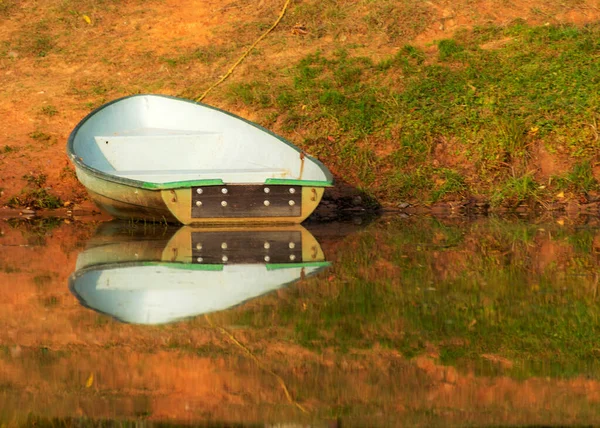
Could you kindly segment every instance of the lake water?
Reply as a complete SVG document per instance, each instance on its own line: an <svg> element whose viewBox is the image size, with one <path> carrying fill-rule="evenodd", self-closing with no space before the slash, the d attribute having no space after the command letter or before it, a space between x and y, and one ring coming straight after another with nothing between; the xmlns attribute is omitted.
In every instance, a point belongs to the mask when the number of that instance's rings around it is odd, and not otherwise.
<svg viewBox="0 0 600 428"><path fill-rule="evenodd" d="M259 229L196 229L113 222L101 224L71 220L0 221L0 425L45 424L66 426L109 421L182 424L232 424L279 426L348 426L542 424L586 424L600 421L600 309L599 305L600 223L599 218L475 218L386 217L374 220Z"/></svg>

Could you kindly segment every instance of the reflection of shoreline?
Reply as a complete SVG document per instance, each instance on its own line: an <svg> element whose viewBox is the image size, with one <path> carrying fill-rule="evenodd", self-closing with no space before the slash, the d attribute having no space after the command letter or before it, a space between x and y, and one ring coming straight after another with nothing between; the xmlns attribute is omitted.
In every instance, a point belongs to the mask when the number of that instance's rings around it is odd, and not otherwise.
<svg viewBox="0 0 600 428"><path fill-rule="evenodd" d="M183 227L179 229L154 227L139 231L128 230L123 224L110 223L99 227L96 235L88 243L88 248L78 255L76 270L69 279L69 288L82 305L125 322L144 324L163 324L198 315L226 309L295 282L302 278L315 274L328 266L318 242L306 229L299 225L247 228L199 228Z"/></svg>

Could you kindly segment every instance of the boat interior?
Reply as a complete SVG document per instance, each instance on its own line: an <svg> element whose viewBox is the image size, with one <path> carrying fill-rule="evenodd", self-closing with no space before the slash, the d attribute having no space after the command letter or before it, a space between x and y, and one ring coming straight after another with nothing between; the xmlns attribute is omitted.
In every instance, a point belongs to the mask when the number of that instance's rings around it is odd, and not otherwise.
<svg viewBox="0 0 600 428"><path fill-rule="evenodd" d="M331 182L331 177L328 171L312 158L303 155L299 149L262 128L242 119L208 106L167 97L151 95L141 95L123 99L103 107L90 115L80 124L71 137L73 154L87 165L108 175L144 182L165 183L218 179L224 183L259 184L268 179L287 179Z"/></svg>
<svg viewBox="0 0 600 428"><path fill-rule="evenodd" d="M117 176L146 182L161 183L177 181L205 180L219 178L227 183L261 183L270 178L294 178L289 168L278 168L253 161L246 156L234 164L222 161L227 155L222 133L182 131L159 129L141 129L136 131L108 136L95 136L95 143L106 159L114 169L111 173ZM177 154L177 159L169 166L169 159Z"/></svg>

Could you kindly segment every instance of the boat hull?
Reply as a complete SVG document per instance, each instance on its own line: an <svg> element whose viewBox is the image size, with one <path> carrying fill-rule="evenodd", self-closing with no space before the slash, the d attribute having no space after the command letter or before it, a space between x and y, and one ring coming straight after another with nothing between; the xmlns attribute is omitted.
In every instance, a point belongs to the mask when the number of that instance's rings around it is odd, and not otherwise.
<svg viewBox="0 0 600 428"><path fill-rule="evenodd" d="M113 181L76 166L77 177L86 188L91 198L100 209L112 216L120 219L175 223L187 225L204 224L269 224L273 223L286 224L301 223L315 210L322 198L325 187L313 186L302 186L300 182L293 185L262 185L259 190L255 185L238 185L192 186L170 189L147 189ZM213 208L206 214L199 213L198 201L207 212L210 204L205 200L200 200L198 192L199 187L212 200ZM282 193L294 189L294 196L286 199ZM215 195L227 188L228 192L221 199ZM276 193L280 194L277 202L273 199ZM213 207L226 201L226 206ZM266 188L270 193L265 193Z"/></svg>

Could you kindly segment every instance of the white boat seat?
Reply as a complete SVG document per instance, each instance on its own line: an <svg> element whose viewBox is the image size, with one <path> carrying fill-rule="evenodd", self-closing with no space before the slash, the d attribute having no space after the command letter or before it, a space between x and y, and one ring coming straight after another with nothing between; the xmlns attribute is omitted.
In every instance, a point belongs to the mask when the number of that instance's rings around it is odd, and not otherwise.
<svg viewBox="0 0 600 428"><path fill-rule="evenodd" d="M155 130L154 134L148 132L132 135L94 136L95 143L106 160L117 170L128 170L191 169L197 166L199 161L207 159L223 158L225 151L222 134L218 133L184 132L173 131L169 133L165 130Z"/></svg>
<svg viewBox="0 0 600 428"><path fill-rule="evenodd" d="M116 176L140 181L156 183L165 183L181 181L220 179L225 183L262 183L269 178L291 178L288 170L275 168L253 168L249 169L229 169L175 170L142 170L110 171L109 173Z"/></svg>
<svg viewBox="0 0 600 428"><path fill-rule="evenodd" d="M268 164L256 164L252 159L251 153L244 154L239 152L233 157L228 155L228 150L235 150L223 144L223 135L219 133L157 129L138 129L116 135L94 137L97 147L114 170L107 168L104 172L120 177L146 182L157 183L219 179L226 183L243 183L254 184L261 183L270 178L293 178L289 169L274 167ZM221 167L213 169L213 165Z"/></svg>

